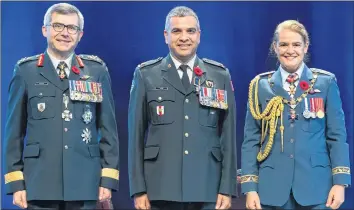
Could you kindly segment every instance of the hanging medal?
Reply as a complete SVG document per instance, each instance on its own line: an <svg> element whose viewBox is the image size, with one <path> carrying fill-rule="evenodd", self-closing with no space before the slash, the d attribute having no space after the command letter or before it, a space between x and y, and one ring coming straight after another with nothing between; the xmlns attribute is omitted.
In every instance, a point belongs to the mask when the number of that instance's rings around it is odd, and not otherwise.
<svg viewBox="0 0 354 210"><path fill-rule="evenodd" d="M316 111L315 102L314 98L310 98L310 106L311 106L310 110L311 114L311 118L316 118Z"/></svg>
<svg viewBox="0 0 354 210"><path fill-rule="evenodd" d="M196 76L195 78L194 76L193 83L195 87L195 90L198 96L200 89L200 78Z"/></svg>
<svg viewBox="0 0 354 210"><path fill-rule="evenodd" d="M83 121L86 123L84 124L88 124L92 121L93 115L90 109L90 107L91 106L87 105L86 104L84 114L82 115Z"/></svg>
<svg viewBox="0 0 354 210"><path fill-rule="evenodd" d="M324 116L323 100L322 98L317 98L317 109L318 109L316 113L318 114L316 114L318 118L323 118Z"/></svg>
<svg viewBox="0 0 354 210"><path fill-rule="evenodd" d="M304 118L309 119L311 116L311 112L309 111L308 104L308 100L309 99L305 98L304 97L305 109L303 113Z"/></svg>
<svg viewBox="0 0 354 210"><path fill-rule="evenodd" d="M65 108L62 114L62 119L64 119L66 121L70 121L72 118L72 114L68 108L69 98L66 94L63 94L63 101Z"/></svg>

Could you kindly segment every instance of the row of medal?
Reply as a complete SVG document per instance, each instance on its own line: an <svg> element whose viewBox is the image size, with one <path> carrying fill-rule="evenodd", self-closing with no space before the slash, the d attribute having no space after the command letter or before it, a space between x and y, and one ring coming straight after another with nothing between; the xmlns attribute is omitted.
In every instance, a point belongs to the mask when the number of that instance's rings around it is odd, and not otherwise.
<svg viewBox="0 0 354 210"><path fill-rule="evenodd" d="M222 109L228 109L227 96L227 91L225 90L218 89L214 88L214 84L213 81L207 80L205 81L206 87L202 87L200 83L200 79L199 77L195 77L193 81L196 91L199 96L199 100L200 104L205 106Z"/></svg>
<svg viewBox="0 0 354 210"><path fill-rule="evenodd" d="M72 114L68 108L69 98L70 97L65 94L63 94L63 101L65 108L64 106L64 110L62 113L62 119L65 121L69 122L72 118ZM86 105L82 116L82 120L83 120L85 124L87 124L91 123L93 118L93 114L91 111L90 105ZM87 144L90 142L92 137L91 132L88 128L85 128L82 133L81 136L82 137L84 142Z"/></svg>
<svg viewBox="0 0 354 210"><path fill-rule="evenodd" d="M92 102L102 102L103 98L102 93L102 87L101 83L94 82L88 81L83 81L69 80L70 96L71 100L81 101Z"/></svg>
<svg viewBox="0 0 354 210"><path fill-rule="evenodd" d="M227 92L226 90L216 89L217 88L200 87L199 94L199 101L202 105L211 107L216 108L222 109L226 109L228 108L227 99Z"/></svg>
<svg viewBox="0 0 354 210"><path fill-rule="evenodd" d="M305 118L307 119L312 118L323 118L325 114L324 109L324 103L323 98L304 98L305 108L305 109L303 112L304 119Z"/></svg>

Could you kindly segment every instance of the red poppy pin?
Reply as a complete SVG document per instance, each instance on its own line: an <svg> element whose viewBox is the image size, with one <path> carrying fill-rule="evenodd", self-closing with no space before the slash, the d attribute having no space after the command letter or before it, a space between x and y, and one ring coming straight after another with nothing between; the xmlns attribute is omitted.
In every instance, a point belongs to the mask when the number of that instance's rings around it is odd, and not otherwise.
<svg viewBox="0 0 354 210"><path fill-rule="evenodd" d="M194 67L194 72L197 76L201 76L203 73L203 72L199 66L195 66L197 67Z"/></svg>
<svg viewBox="0 0 354 210"><path fill-rule="evenodd" d="M75 74L80 74L80 70L75 66L74 67L73 65L72 70Z"/></svg>
<svg viewBox="0 0 354 210"><path fill-rule="evenodd" d="M309 89L309 84L305 81L300 81L300 83L299 84L301 89L305 91Z"/></svg>

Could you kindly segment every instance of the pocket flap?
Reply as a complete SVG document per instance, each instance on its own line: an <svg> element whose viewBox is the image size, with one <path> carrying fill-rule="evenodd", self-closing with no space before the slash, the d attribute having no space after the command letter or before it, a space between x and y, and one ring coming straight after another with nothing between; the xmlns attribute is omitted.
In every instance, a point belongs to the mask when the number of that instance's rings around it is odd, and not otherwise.
<svg viewBox="0 0 354 210"><path fill-rule="evenodd" d="M147 98L148 102L153 101L161 102L164 101L175 101L175 93L174 91L160 90L152 90L147 92Z"/></svg>
<svg viewBox="0 0 354 210"><path fill-rule="evenodd" d="M91 157L100 157L100 153L99 146L97 145L90 145L88 146L89 152Z"/></svg>
<svg viewBox="0 0 354 210"><path fill-rule="evenodd" d="M27 145L24 150L24 157L38 157L39 155L39 144L35 144L33 145Z"/></svg>
<svg viewBox="0 0 354 210"><path fill-rule="evenodd" d="M46 87L48 88L35 88L31 89L31 88L29 89L28 96L29 98L36 97L54 97L55 95L55 90L54 88L50 88Z"/></svg>
<svg viewBox="0 0 354 210"><path fill-rule="evenodd" d="M330 162L329 157L327 153L320 153L318 154L312 154L311 157L311 163L312 167L320 166L325 167L330 165Z"/></svg>
<svg viewBox="0 0 354 210"><path fill-rule="evenodd" d="M152 147L146 147L144 151L144 160L153 159L157 157L159 152L159 148L158 146L154 146Z"/></svg>
<svg viewBox="0 0 354 210"><path fill-rule="evenodd" d="M213 156L214 156L217 161L222 161L222 156L221 149L219 148L214 148L216 147L212 148L211 152Z"/></svg>

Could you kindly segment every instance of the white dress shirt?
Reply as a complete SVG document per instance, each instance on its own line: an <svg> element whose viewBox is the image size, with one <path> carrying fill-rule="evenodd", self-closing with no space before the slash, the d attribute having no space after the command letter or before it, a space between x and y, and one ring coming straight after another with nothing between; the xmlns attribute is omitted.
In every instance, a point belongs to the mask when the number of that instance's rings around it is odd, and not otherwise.
<svg viewBox="0 0 354 210"><path fill-rule="evenodd" d="M285 91L286 90L288 93L290 90L290 84L286 81L287 77L292 73L290 73L284 70L281 66L280 64L280 70L282 78L282 85ZM293 72L298 74L298 78L299 78L295 83L295 91L298 84L302 74L304 67L304 63L302 63L299 67L296 72Z"/></svg>
<svg viewBox="0 0 354 210"><path fill-rule="evenodd" d="M67 68L65 68L65 71L68 78L70 74L70 69L69 69L71 66L72 59L73 53L66 59L64 60L60 60L51 55L47 50L47 52L53 64L54 68L55 69L57 74L59 74L59 69L57 68L60 62L63 61L67 64Z"/></svg>
<svg viewBox="0 0 354 210"><path fill-rule="evenodd" d="M196 57L196 55L193 55L195 56L186 63L184 64L188 66L187 71L187 72L189 79L190 83L191 83L193 75L193 69ZM179 68L182 64L181 62L176 59L171 55L170 55L172 59L173 63L174 63L180 77L180 79L182 79L183 73L183 71Z"/></svg>

